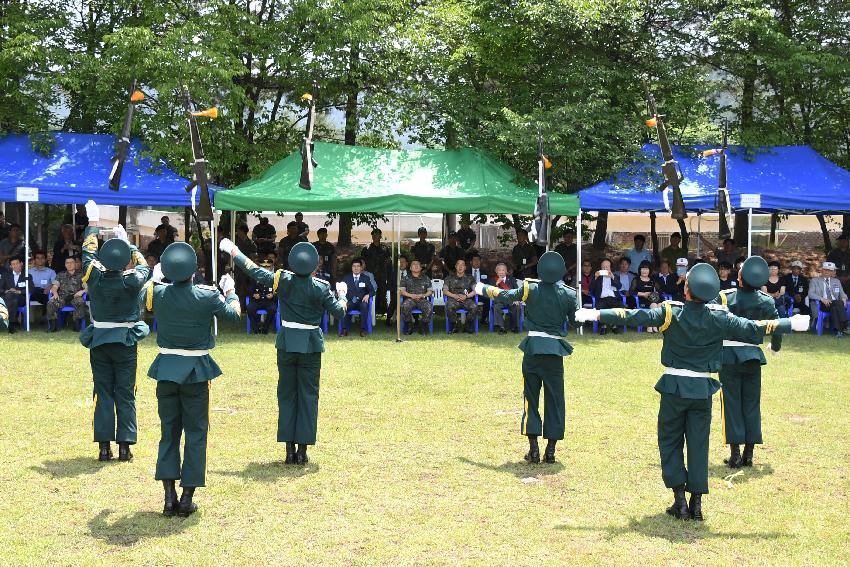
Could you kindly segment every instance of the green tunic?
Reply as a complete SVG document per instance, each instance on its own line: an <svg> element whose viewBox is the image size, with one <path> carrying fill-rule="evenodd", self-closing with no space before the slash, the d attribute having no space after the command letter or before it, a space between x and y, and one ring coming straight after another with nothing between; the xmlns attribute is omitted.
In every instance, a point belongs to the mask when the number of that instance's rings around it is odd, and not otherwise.
<svg viewBox="0 0 850 567"><path fill-rule="evenodd" d="M682 303L666 301L660 307L648 310L610 309L600 311L600 321L609 324L658 327L663 334L661 361L666 368L655 386L661 397L658 419L658 442L664 482L670 488L684 485L690 493L708 493L708 447L711 418L711 396L720 388L720 384L708 375L721 370L724 340L760 343L766 333L790 332L790 319L752 321L734 316L725 307L693 302ZM687 468L683 451L687 443Z"/></svg>
<svg viewBox="0 0 850 567"><path fill-rule="evenodd" d="M509 304L519 300L525 302L525 324L530 334L518 346L524 353L522 364L524 405L520 431L521 435L538 436L542 434L546 439L563 440L565 428L565 410L563 357L572 354L573 347L563 338L567 331L565 321L574 322L576 307L576 291L559 282L548 284L533 280L525 279L522 288L503 290L497 287L484 285L484 293L494 301ZM539 398L541 386L544 391L544 423L539 412Z"/></svg>
<svg viewBox="0 0 850 567"><path fill-rule="evenodd" d="M277 393L279 409L277 441L282 442L292 442L309 445L315 444L316 440L321 362L321 353L325 351L324 336L320 326L325 311L338 318L344 317L346 312L346 302L335 298L328 282L314 277L297 275L289 271L279 270L272 272L259 267L242 253L232 257L236 266L261 285L269 287L279 297L281 325L276 338L277 360L279 376Z"/></svg>

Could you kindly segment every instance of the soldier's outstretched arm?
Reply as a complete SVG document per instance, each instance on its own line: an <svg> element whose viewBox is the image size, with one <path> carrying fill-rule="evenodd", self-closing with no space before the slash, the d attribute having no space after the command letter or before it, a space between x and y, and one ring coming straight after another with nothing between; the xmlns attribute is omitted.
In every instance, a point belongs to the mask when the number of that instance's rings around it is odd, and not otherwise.
<svg viewBox="0 0 850 567"><path fill-rule="evenodd" d="M216 293L210 297L213 304L213 314L218 317L226 320L235 321L239 321L241 314L241 308L238 296L233 290L229 290L229 293L225 296Z"/></svg>
<svg viewBox="0 0 850 567"><path fill-rule="evenodd" d="M567 298L568 312L567 317L570 325L575 325L576 321L577 297L576 291L574 289L567 287Z"/></svg>
<svg viewBox="0 0 850 567"><path fill-rule="evenodd" d="M503 290L497 287L484 284L479 282L475 287L475 291L478 295L487 297L499 303L512 303L516 301L527 301L529 290L528 282L524 280L522 287L508 290Z"/></svg>
<svg viewBox="0 0 850 567"><path fill-rule="evenodd" d="M766 335L786 333L792 331L792 321L788 318L780 318L768 320L758 320L754 321L729 314L722 319L726 326L724 339L760 344Z"/></svg>
<svg viewBox="0 0 850 567"><path fill-rule="evenodd" d="M334 295L333 291L329 289L323 299L323 307L329 314L333 315L336 319L340 319L344 317L346 313L347 303L344 293L338 300Z"/></svg>
<svg viewBox="0 0 850 567"><path fill-rule="evenodd" d="M275 279L275 273L264 269L258 266L240 251L238 247L230 240L225 238L219 243L219 248L232 256L234 263L238 268L260 284L266 287L272 287Z"/></svg>
<svg viewBox="0 0 850 567"><path fill-rule="evenodd" d="M659 327L659 330L664 331L672 320L673 311L673 306L667 303L663 303L660 307L649 309L628 309L622 308L604 309L600 311L599 321L606 324L635 326L646 326Z"/></svg>

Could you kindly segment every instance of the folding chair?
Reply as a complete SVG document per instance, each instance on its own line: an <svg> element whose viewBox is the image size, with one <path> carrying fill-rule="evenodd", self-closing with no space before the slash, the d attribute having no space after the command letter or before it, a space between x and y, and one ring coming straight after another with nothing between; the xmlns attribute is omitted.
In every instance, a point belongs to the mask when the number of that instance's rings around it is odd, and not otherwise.
<svg viewBox="0 0 850 567"><path fill-rule="evenodd" d="M367 318L367 334L371 336L373 328L373 323L371 315L373 311L374 296L370 295L368 301L367 309L350 309L338 322L338 334L342 336L344 323L346 331L350 332L351 321L355 315Z"/></svg>
<svg viewBox="0 0 850 567"><path fill-rule="evenodd" d="M433 335L434 306L434 296L433 294L428 298L432 306L432 315L429 322L429 334ZM404 319L400 314L400 331L403 335L405 329L404 326ZM415 308L410 313L421 315L422 313L421 309ZM401 297L400 308L404 302L409 300L402 295Z"/></svg>

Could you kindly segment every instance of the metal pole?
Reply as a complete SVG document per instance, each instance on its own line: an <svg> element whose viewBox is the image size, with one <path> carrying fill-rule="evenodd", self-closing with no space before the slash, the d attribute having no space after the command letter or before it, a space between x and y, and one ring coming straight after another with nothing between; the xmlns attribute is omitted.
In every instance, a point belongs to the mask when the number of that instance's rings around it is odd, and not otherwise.
<svg viewBox="0 0 850 567"><path fill-rule="evenodd" d="M701 257L701 215L702 214L698 213L698 236L697 243L696 254L698 258Z"/></svg>
<svg viewBox="0 0 850 567"><path fill-rule="evenodd" d="M218 242L216 232L216 212L213 208L213 218L210 224L211 250L212 286L216 286L218 282L217 273ZM217 318L213 317L213 324L214 336L217 336Z"/></svg>
<svg viewBox="0 0 850 567"><path fill-rule="evenodd" d="M753 215L753 211L751 207L748 211L748 232L747 253L747 257L752 256L752 235Z"/></svg>
<svg viewBox="0 0 850 567"><path fill-rule="evenodd" d="M576 266L576 277L575 286L577 298L576 305L578 309L582 308L583 301L582 296L581 282L582 274L581 268L582 262L582 237L581 208L579 208L576 219L576 233L577 251L576 255L577 259ZM577 334L582 335L583 333L583 327L580 323L576 325Z"/></svg>
<svg viewBox="0 0 850 567"><path fill-rule="evenodd" d="M400 277L401 238L400 234L401 232L399 212L395 214L394 223L396 230L395 238L397 247L394 251L396 271L396 325L397 335L396 342L402 342L401 336L400 307Z"/></svg>
<svg viewBox="0 0 850 567"><path fill-rule="evenodd" d="M30 307L29 284L29 276L28 269L29 259L30 233L29 229L30 221L30 211L29 202L25 202L25 230L24 253L23 263L24 265L25 289L25 309L24 313L25 319L25 326L26 332L30 332Z"/></svg>
<svg viewBox="0 0 850 567"><path fill-rule="evenodd" d="M237 241L235 235L236 226L236 210L230 211L230 237L233 242ZM234 266L232 256L231 255L230 261L230 265L233 272Z"/></svg>

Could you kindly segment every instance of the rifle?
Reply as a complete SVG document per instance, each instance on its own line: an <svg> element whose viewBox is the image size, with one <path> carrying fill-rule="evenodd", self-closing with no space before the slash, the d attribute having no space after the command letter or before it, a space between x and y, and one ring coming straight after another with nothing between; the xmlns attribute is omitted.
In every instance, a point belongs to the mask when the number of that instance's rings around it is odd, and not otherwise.
<svg viewBox="0 0 850 567"><path fill-rule="evenodd" d="M671 218L678 220L684 220L687 216L681 192L680 184L684 180L684 176L677 162L673 159L672 150L663 120L664 116L658 114L655 100L652 94L648 92L647 99L648 114L652 117L645 121L647 126L656 128L664 162L662 166L662 172L664 176L664 181L658 189L664 192L665 207L671 210ZM667 203L667 189L672 190L673 196L672 208Z"/></svg>
<svg viewBox="0 0 850 567"><path fill-rule="evenodd" d="M135 104L144 100L144 95L141 91L136 90L137 80L133 79L129 90L130 94L129 101L121 133L116 149L116 154L112 160L112 168L109 177L109 189L116 192L119 190L124 164L127 158L130 146L130 137L132 120Z"/></svg>
<svg viewBox="0 0 850 567"><path fill-rule="evenodd" d="M314 146L313 141L313 133L315 118L315 103L318 96L318 86L314 82L311 92L303 94L301 98L302 102L306 102L308 106L308 114L304 137L302 143L300 152L302 157L302 165L299 186L306 190L311 190L312 186L314 169L318 164L313 157Z"/></svg>
<svg viewBox="0 0 850 567"><path fill-rule="evenodd" d="M727 155L726 153L728 141L728 123L724 123L724 128L721 149L711 149L703 151L703 157L709 157L715 155L720 154L720 159L718 180L717 206L719 218L719 236L721 240L731 238L732 230L731 230L733 219L731 203L727 187Z"/></svg>
<svg viewBox="0 0 850 567"><path fill-rule="evenodd" d="M196 117L201 116L216 119L218 115L217 107L213 107L202 111L196 111L187 88L184 84L183 88L193 155L193 162L192 166L193 178L192 182L185 188L188 193L196 188L200 189L200 201L198 206L197 215L200 221L214 221L209 192L209 187L207 171L207 160L205 159L198 128ZM191 206L194 210L194 195Z"/></svg>
<svg viewBox="0 0 850 567"><path fill-rule="evenodd" d="M530 228L532 242L540 246L545 246L548 251L549 243L550 223L548 189L547 188L546 171L552 167L552 163L548 159L543 152L543 140L542 136L538 134L538 195Z"/></svg>

